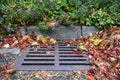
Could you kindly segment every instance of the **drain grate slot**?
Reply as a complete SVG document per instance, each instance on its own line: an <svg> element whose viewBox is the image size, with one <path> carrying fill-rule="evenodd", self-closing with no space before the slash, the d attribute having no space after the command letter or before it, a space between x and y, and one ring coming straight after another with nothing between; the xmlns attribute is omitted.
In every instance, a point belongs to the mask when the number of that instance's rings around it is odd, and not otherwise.
<svg viewBox="0 0 120 80"><path fill-rule="evenodd" d="M91 64L83 63L61 63L58 65L89 65Z"/></svg>
<svg viewBox="0 0 120 80"><path fill-rule="evenodd" d="M67 51L59 51L59 54L65 53L69 53L73 54L73 50L69 51L65 50Z"/></svg>
<svg viewBox="0 0 120 80"><path fill-rule="evenodd" d="M26 59L54 59L54 57L46 57L48 58L44 57L26 57Z"/></svg>
<svg viewBox="0 0 120 80"><path fill-rule="evenodd" d="M42 48L38 49L38 51L43 51L49 50L47 48ZM51 48L51 50L50 48L49 51L53 51L55 50ZM30 51L34 51L34 49L30 49Z"/></svg>
<svg viewBox="0 0 120 80"><path fill-rule="evenodd" d="M24 59L24 61L54 61L54 59Z"/></svg>
<svg viewBox="0 0 120 80"><path fill-rule="evenodd" d="M45 54L45 51L41 51L43 52L27 52L30 54Z"/></svg>
<svg viewBox="0 0 120 80"><path fill-rule="evenodd" d="M26 55L26 57L54 57L54 55Z"/></svg>
<svg viewBox="0 0 120 80"><path fill-rule="evenodd" d="M46 51L39 51L41 52L37 51L39 52L28 52L28 54L46 54ZM52 51L53 53L55 52L53 51ZM49 51L50 51L50 50L49 49Z"/></svg>
<svg viewBox="0 0 120 80"><path fill-rule="evenodd" d="M65 49L59 49L59 51L73 51L75 49L67 49L69 50Z"/></svg>
<svg viewBox="0 0 120 80"><path fill-rule="evenodd" d="M80 54L73 54L73 50L77 48L77 45L72 45L68 46L64 43L60 42L56 43L58 44L52 45L52 47L53 48L49 49L45 46L40 46L37 52L35 52L33 48L30 48L27 50L19 57L18 58L16 61L15 66L17 70L88 70L90 69L90 65L87 61L87 58L84 56ZM46 51L50 51L53 53L51 54L46 54Z"/></svg>
<svg viewBox="0 0 120 80"><path fill-rule="evenodd" d="M64 54L66 55L60 55L60 57L84 57L81 55L68 55Z"/></svg>
<svg viewBox="0 0 120 80"><path fill-rule="evenodd" d="M72 61L79 59L77 60L81 59L85 59L86 61L86 58L80 57L61 57L58 59L75 59Z"/></svg>
<svg viewBox="0 0 120 80"><path fill-rule="evenodd" d="M61 61L86 61L86 59L58 59Z"/></svg>
<svg viewBox="0 0 120 80"><path fill-rule="evenodd" d="M87 61L60 61L60 63L87 63Z"/></svg>
<svg viewBox="0 0 120 80"><path fill-rule="evenodd" d="M58 46L58 48L78 48L75 46Z"/></svg>
<svg viewBox="0 0 120 80"><path fill-rule="evenodd" d="M32 65L54 65L54 63L22 63L22 65L26 65L26 66L30 65L34 66Z"/></svg>
<svg viewBox="0 0 120 80"><path fill-rule="evenodd" d="M65 55L69 54L73 54L73 52L72 51L66 52L68 51L64 52L66 51L60 51L59 54L67 54Z"/></svg>
<svg viewBox="0 0 120 80"><path fill-rule="evenodd" d="M59 51L72 51L76 48L60 48Z"/></svg>
<svg viewBox="0 0 120 80"><path fill-rule="evenodd" d="M58 46L68 46L65 44L58 44Z"/></svg>
<svg viewBox="0 0 120 80"><path fill-rule="evenodd" d="M59 54L59 56L63 56L68 55L66 54ZM70 56L74 56L75 55L76 57L77 53L76 55L74 54L68 54Z"/></svg>
<svg viewBox="0 0 120 80"><path fill-rule="evenodd" d="M58 46L67 46L67 44L58 44ZM78 46L76 45L70 45L73 46Z"/></svg>

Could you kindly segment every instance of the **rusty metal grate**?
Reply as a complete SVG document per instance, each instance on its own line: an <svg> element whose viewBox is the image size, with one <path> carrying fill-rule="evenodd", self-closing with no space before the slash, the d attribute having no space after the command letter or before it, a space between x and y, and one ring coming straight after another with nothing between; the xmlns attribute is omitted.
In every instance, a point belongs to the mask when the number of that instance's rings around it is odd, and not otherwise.
<svg viewBox="0 0 120 80"><path fill-rule="evenodd" d="M65 44L59 41L57 44L53 45L51 49L48 51L51 51L55 54L46 54L46 52L47 48L44 46L40 47L38 51L36 52L34 52L32 48L29 49L24 52L16 61L15 66L17 70L86 70L90 69L90 64L86 61L86 57L81 56L83 55L74 54L72 53L73 51L77 46L75 45L69 46L69 47Z"/></svg>

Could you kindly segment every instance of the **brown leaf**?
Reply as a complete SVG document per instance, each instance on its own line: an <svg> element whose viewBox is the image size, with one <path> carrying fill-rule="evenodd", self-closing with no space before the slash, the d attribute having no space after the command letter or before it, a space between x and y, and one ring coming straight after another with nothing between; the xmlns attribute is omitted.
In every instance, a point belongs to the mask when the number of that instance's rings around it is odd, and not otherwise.
<svg viewBox="0 0 120 80"><path fill-rule="evenodd" d="M54 54L54 52L50 51L46 51L46 54Z"/></svg>
<svg viewBox="0 0 120 80"><path fill-rule="evenodd" d="M87 80L94 80L94 76L90 74L91 75L89 75Z"/></svg>
<svg viewBox="0 0 120 80"><path fill-rule="evenodd" d="M11 74L6 72L4 72L3 75L3 77L5 77L9 79L11 76Z"/></svg>
<svg viewBox="0 0 120 80"><path fill-rule="evenodd" d="M51 44L55 44L57 41L55 39L51 38L50 41Z"/></svg>

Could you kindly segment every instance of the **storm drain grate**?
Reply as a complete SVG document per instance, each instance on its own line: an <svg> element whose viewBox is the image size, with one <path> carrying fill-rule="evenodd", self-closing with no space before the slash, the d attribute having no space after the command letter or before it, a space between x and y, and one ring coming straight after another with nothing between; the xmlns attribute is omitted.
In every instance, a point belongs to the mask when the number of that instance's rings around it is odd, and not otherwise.
<svg viewBox="0 0 120 80"><path fill-rule="evenodd" d="M46 54L46 52L47 48L44 46L40 47L38 51L37 52L33 52L35 51L31 48L27 50L19 57L18 58L16 61L15 66L17 70L86 70L90 69L90 64L86 61L86 57L81 56L83 55L77 54L73 54L73 50L76 49L77 46L76 45L66 46L67 45L59 41L57 44L53 45L51 49L48 50L50 51L54 54Z"/></svg>

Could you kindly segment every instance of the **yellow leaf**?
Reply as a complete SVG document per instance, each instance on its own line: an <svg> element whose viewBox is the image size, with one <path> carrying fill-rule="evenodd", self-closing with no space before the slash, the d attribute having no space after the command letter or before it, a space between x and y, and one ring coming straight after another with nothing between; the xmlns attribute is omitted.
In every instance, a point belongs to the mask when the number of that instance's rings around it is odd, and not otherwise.
<svg viewBox="0 0 120 80"><path fill-rule="evenodd" d="M54 54L54 52L50 51L46 51L46 54Z"/></svg>
<svg viewBox="0 0 120 80"><path fill-rule="evenodd" d="M17 39L11 46L12 47L13 47L17 44L19 43Z"/></svg>
<svg viewBox="0 0 120 80"><path fill-rule="evenodd" d="M93 36L90 36L88 40L89 42L93 42L95 37L95 35L91 35Z"/></svg>
<svg viewBox="0 0 120 80"><path fill-rule="evenodd" d="M33 42L31 42L32 47L33 46L34 46L39 44L35 41Z"/></svg>
<svg viewBox="0 0 120 80"><path fill-rule="evenodd" d="M38 35L37 37L37 41L44 37L43 35Z"/></svg>
<svg viewBox="0 0 120 80"><path fill-rule="evenodd" d="M67 44L67 47L71 46L69 45L71 44Z"/></svg>
<svg viewBox="0 0 120 80"><path fill-rule="evenodd" d="M41 40L43 43L47 43L47 38L46 38L42 35L38 35L37 38L37 40Z"/></svg>
<svg viewBox="0 0 120 80"><path fill-rule="evenodd" d="M83 50L86 50L86 46L84 46L81 42L79 48Z"/></svg>
<svg viewBox="0 0 120 80"><path fill-rule="evenodd" d="M47 43L47 38L43 37L42 39L41 37L41 41L44 43Z"/></svg>
<svg viewBox="0 0 120 80"><path fill-rule="evenodd" d="M28 34L27 36L26 34L25 37L24 35L22 39L25 40L29 38Z"/></svg>
<svg viewBox="0 0 120 80"><path fill-rule="evenodd" d="M98 63L101 65L103 65L103 62Z"/></svg>
<svg viewBox="0 0 120 80"><path fill-rule="evenodd" d="M94 40L93 44L96 46L99 45L102 40L98 39L99 40Z"/></svg>
<svg viewBox="0 0 120 80"><path fill-rule="evenodd" d="M12 44L18 44L18 40L17 40Z"/></svg>
<svg viewBox="0 0 120 80"><path fill-rule="evenodd" d="M90 31L89 34L90 36L94 36L93 35Z"/></svg>
<svg viewBox="0 0 120 80"><path fill-rule="evenodd" d="M112 60L110 61L114 61L117 60L113 57L109 58Z"/></svg>
<svg viewBox="0 0 120 80"><path fill-rule="evenodd" d="M6 44L2 47L5 48L9 48L11 46L8 44Z"/></svg>
<svg viewBox="0 0 120 80"><path fill-rule="evenodd" d="M51 22L47 25L50 27L52 27L54 24L54 22Z"/></svg>
<svg viewBox="0 0 120 80"><path fill-rule="evenodd" d="M51 44L55 44L56 42L56 40L52 38L51 37L50 42Z"/></svg>

